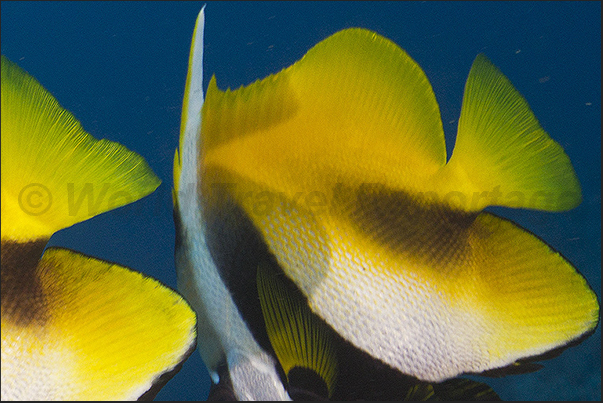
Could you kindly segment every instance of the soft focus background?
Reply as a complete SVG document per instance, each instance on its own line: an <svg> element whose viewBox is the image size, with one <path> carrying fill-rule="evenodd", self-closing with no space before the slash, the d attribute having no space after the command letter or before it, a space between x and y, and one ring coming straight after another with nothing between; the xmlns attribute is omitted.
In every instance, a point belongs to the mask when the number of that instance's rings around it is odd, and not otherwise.
<svg viewBox="0 0 603 403"><path fill-rule="evenodd" d="M320 40L345 27L365 27L392 39L409 53L427 73L440 105L449 152L453 145L465 80L475 56L482 51L500 68L527 99L543 127L567 150L583 187L583 204L569 212L559 214L495 209L539 236L569 259L583 273L601 299L601 2L424 2L208 2L206 10L205 51L206 83L215 72L219 88L236 88L289 66ZM143 155L164 183L154 194L136 203L102 215L55 234L51 243L125 265L154 277L175 289L176 281L173 256L174 238L171 194L173 157L178 141L181 108L192 30L202 2L1 2L1 52L33 75L96 137L114 140ZM601 333L600 326L592 337L553 360L544 362L545 368L536 373L491 380L486 379L504 399L539 400L601 400ZM194 353L181 370L157 396L162 400L205 400L210 380L198 354Z"/></svg>

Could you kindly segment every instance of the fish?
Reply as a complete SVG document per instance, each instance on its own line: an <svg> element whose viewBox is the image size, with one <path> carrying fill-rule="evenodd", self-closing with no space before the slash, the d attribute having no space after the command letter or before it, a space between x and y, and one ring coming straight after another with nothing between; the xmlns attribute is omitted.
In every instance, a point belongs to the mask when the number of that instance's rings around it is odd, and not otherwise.
<svg viewBox="0 0 603 403"><path fill-rule="evenodd" d="M161 182L142 157L118 143L104 139L97 140L85 131L79 121L68 111L33 77L2 54L1 65L1 158L1 288L1 400L128 400L153 397L176 372L196 346L196 315L181 296L156 280L126 267L61 247L45 247L52 234L102 213L133 202L153 192Z"/></svg>
<svg viewBox="0 0 603 403"><path fill-rule="evenodd" d="M402 48L383 36L362 28L349 28L333 34L310 49L303 58L288 68L235 90L220 91L214 74L203 92L203 46L204 12L200 11L192 39L181 124L180 143L174 159L174 210L178 288L198 314L199 350L212 380L211 398L280 400L300 397L394 399L494 399L498 397L486 384L459 377L468 374L493 376L537 370L537 361L553 356L592 335L599 321L599 302L583 276L563 256L526 229L483 209L493 206L560 212L572 209L581 202L581 187L565 150L544 131L526 101L501 71L482 53L475 58L466 82L454 150L448 159L442 123L434 92L424 71Z"/></svg>

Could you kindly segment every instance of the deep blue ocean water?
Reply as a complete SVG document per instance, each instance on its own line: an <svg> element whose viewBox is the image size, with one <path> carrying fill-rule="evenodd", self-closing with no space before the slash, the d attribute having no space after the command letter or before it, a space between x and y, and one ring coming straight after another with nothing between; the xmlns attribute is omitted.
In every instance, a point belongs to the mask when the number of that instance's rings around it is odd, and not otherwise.
<svg viewBox="0 0 603 403"><path fill-rule="evenodd" d="M235 88L276 72L300 59L310 47L338 30L352 26L371 29L395 41L417 61L429 77L440 106L450 152L453 143L466 78L475 56L483 51L511 80L530 104L543 127L563 146L573 163L583 189L583 204L568 213L550 213L494 209L536 234L573 262L601 297L601 2L208 2L206 10L205 51L206 82L215 73L219 88ZM171 197L173 156L178 143L181 107L192 32L201 2L1 2L1 51L35 77L96 137L114 140L143 155L163 182L155 193L136 203L102 215L53 235L51 243L125 265L154 277L175 289L174 238ZM540 400L601 400L601 331L599 326L595 334L580 345L565 351L560 357L544 362L545 367L536 373L496 379L481 378L493 386L503 399ZM159 393L159 400L197 400L206 398L210 380L198 354L194 353L181 370Z"/></svg>

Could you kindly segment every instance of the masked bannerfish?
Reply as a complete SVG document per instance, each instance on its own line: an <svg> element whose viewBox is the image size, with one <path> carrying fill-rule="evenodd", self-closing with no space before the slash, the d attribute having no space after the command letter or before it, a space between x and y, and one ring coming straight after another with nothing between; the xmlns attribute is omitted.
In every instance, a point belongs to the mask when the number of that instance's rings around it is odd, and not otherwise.
<svg viewBox="0 0 603 403"><path fill-rule="evenodd" d="M2 56L1 73L2 196L1 313L1 387L2 399L37 400L108 400L150 397L174 374L195 346L195 314L180 296L155 280L121 266L61 248L44 248L52 233L103 212L132 202L154 191L160 182L143 158L119 144L106 140L97 140L84 131L72 114L61 107L53 96L19 67Z"/></svg>
<svg viewBox="0 0 603 403"><path fill-rule="evenodd" d="M183 108L180 143L174 162L174 201L177 232L176 263L180 290L197 312L199 347L214 384L212 396L245 399L287 399L299 391L335 398L391 398L392 382L378 383L381 374L407 385L398 389L398 398L451 397L491 398L496 396L486 385L453 378L465 373L497 374L532 370L536 365L529 362L565 348L592 333L598 322L598 300L582 276L563 257L525 229L483 210L492 205L562 212L577 206L582 198L579 184L565 151L543 131L527 103L507 79L483 54L476 57L466 84L455 149L448 162L437 101L425 73L400 47L378 34L364 29L345 29L315 45L300 61L276 74L234 91L220 91L213 76L204 99L202 62L204 17L201 11L193 36ZM314 378L321 388L307 386Z"/></svg>

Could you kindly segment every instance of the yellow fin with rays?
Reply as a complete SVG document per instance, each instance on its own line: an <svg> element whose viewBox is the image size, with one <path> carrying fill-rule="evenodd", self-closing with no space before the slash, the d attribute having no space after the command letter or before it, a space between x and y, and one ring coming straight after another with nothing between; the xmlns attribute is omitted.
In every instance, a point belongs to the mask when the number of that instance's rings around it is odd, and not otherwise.
<svg viewBox="0 0 603 403"><path fill-rule="evenodd" d="M214 77L210 82L203 107L201 148L207 165L218 167L270 186L272 182L293 179L311 186L314 191L324 192L321 180L337 174L341 180L359 183L384 182L396 188L418 187L425 176L435 173L446 161L445 143L438 105L431 87L423 71L403 50L389 40L365 29L348 29L335 34L316 45L299 61L289 68L235 91L219 91ZM253 160L243 156L235 161L229 157L239 149L255 153ZM294 167L287 155L295 149L296 159ZM363 161L374 161L378 158L379 163L367 167ZM316 166L316 170L308 170L307 166ZM334 167L346 167L335 172ZM278 171L283 177L274 177ZM282 174L284 165L289 169ZM420 175L410 175L417 170Z"/></svg>
<svg viewBox="0 0 603 403"><path fill-rule="evenodd" d="M19 280L5 283L10 264L3 260L2 349L2 384L3 398L58 400L110 400L135 399L148 391L161 376L174 370L191 353L195 343L195 314L180 296L157 281L123 267L67 250L50 248L44 254L37 266L30 271L19 267L11 268L20 272ZM38 299L26 311L16 303L17 296L20 301ZM11 302L4 298L5 291L16 300Z"/></svg>
<svg viewBox="0 0 603 403"><path fill-rule="evenodd" d="M155 190L160 182L142 157L119 144L108 140L97 140L83 130L82 126L70 112L62 108L54 97L32 77L2 55L1 73L2 141L1 155L2 165L2 239L21 241L48 238L56 231L92 217L106 211L135 201Z"/></svg>
<svg viewBox="0 0 603 403"><path fill-rule="evenodd" d="M279 361L290 382L291 371L296 367L309 369L318 374L328 389L328 396L332 395L337 375L337 360L335 347L330 333L330 329L315 316L306 305L302 296L295 294L296 290L289 290L275 272L264 263L258 266L257 281L258 292L267 332L272 345Z"/></svg>
<svg viewBox="0 0 603 403"><path fill-rule="evenodd" d="M478 211L489 205L494 205L552 211L562 211L576 207L581 201L580 185L568 157L560 145L543 130L526 101L507 78L481 53L474 61L466 83L456 142L451 159L436 182L439 193L460 192L466 195L463 208L467 210Z"/></svg>

